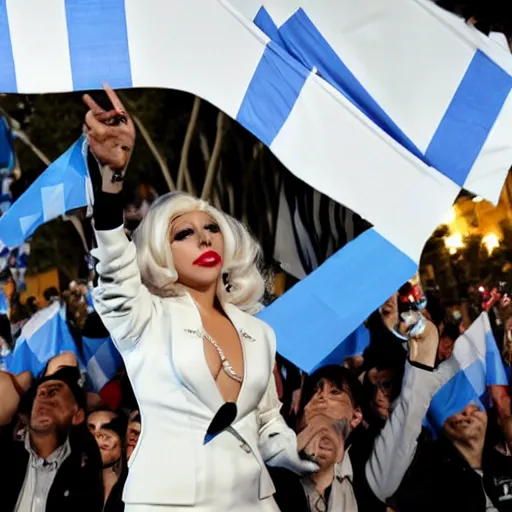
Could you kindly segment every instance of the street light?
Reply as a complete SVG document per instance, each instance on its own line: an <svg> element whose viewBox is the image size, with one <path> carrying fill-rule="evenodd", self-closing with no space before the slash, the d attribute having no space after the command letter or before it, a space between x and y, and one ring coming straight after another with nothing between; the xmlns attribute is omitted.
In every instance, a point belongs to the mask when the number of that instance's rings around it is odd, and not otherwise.
<svg viewBox="0 0 512 512"><path fill-rule="evenodd" d="M453 255L460 249L464 247L463 237L460 232L456 232L445 239L445 246L449 251L450 254Z"/></svg>
<svg viewBox="0 0 512 512"><path fill-rule="evenodd" d="M492 254L494 250L498 248L500 245L500 240L498 236L494 233L491 232L486 235L482 238L482 244L486 247L489 254L490 255Z"/></svg>
<svg viewBox="0 0 512 512"><path fill-rule="evenodd" d="M455 207L452 206L448 212L446 214L442 222L442 224L447 225L451 224L455 221L456 217L456 214Z"/></svg>

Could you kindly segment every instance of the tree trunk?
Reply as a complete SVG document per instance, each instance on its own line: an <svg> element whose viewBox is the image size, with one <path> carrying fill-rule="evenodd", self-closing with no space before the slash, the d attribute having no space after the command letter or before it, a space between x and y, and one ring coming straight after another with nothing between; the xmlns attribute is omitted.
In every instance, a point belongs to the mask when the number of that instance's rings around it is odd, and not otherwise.
<svg viewBox="0 0 512 512"><path fill-rule="evenodd" d="M188 157L192 140L197 123L201 103L201 99L196 96L194 102L183 145L182 148L177 180L177 186L178 190L183 190L184 181L186 184L186 190L190 193L195 194L193 183L191 179L188 167Z"/></svg>
<svg viewBox="0 0 512 512"><path fill-rule="evenodd" d="M222 144L225 132L225 127L226 115L220 110L217 117L217 131L214 146L206 174L202 192L200 197L205 200L209 199L214 178L217 170L222 147Z"/></svg>

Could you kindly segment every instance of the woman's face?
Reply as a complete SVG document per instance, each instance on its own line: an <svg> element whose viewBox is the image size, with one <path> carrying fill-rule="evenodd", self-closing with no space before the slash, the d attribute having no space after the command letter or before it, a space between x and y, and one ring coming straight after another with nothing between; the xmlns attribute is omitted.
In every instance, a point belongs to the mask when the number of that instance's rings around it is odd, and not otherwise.
<svg viewBox="0 0 512 512"><path fill-rule="evenodd" d="M127 428L126 441L126 456L128 460L129 460L138 442L140 434L141 428L141 424L139 421L135 421L130 418L130 421Z"/></svg>
<svg viewBox="0 0 512 512"><path fill-rule="evenodd" d="M221 271L224 252L224 241L223 236L218 225L206 212L194 211L176 217L171 223L170 238L171 247L174 263L178 276L178 283L195 290L205 290L216 284Z"/></svg>
<svg viewBox="0 0 512 512"><path fill-rule="evenodd" d="M104 467L111 465L120 459L122 454L122 444L119 435L114 431L104 428L110 422L117 417L115 413L108 411L98 411L90 414L87 421L89 430L95 438L101 453L102 461Z"/></svg>

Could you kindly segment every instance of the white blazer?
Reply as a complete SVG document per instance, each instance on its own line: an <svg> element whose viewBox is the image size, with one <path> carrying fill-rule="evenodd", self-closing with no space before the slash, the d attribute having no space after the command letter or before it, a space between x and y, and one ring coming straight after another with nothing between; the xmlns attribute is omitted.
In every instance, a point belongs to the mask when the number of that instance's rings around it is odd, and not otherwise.
<svg viewBox="0 0 512 512"><path fill-rule="evenodd" d="M244 379L237 403L238 413L231 433L226 431L204 446L203 439L211 420L224 402L206 363L202 338L192 332L202 330L201 317L189 294L176 298L161 298L151 294L141 281L136 259L136 250L121 228L96 232L98 247L92 254L99 260L97 268L100 278L98 286L94 291L95 307L121 353L140 408L142 429L138 444L130 460L130 467L123 498L128 503L192 506L202 499L204 480L218 481L216 485L222 487L224 474L239 492L249 481L256 482L258 489L253 491L262 500L272 495L275 490L264 463L282 451L283 443L296 452L296 436L286 425L279 412L280 406L272 373L276 348L275 336L270 326L227 303L223 304L224 311L240 334L244 360ZM214 452L215 442L222 448ZM277 433L281 442L274 443Z"/></svg>

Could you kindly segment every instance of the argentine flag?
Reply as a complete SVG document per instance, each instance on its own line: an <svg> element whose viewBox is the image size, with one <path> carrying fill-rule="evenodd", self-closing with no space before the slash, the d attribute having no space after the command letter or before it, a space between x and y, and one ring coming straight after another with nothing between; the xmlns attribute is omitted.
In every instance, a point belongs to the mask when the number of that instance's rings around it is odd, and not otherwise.
<svg viewBox="0 0 512 512"><path fill-rule="evenodd" d="M452 357L443 364L452 366L453 376L433 397L427 416L428 421L436 430L440 431L446 419L460 412L472 402L483 407L481 400L490 385L508 386L508 380L496 342L493 335L487 312L483 312L473 323L467 331L456 340Z"/></svg>
<svg viewBox="0 0 512 512"><path fill-rule="evenodd" d="M424 244L464 186L488 199L495 201L512 158L510 91L511 56L501 46L427 0L340 0L336 2L325 0L256 2L252 0L47 0L0 0L0 92L24 94L98 89L106 81L114 88L151 87L178 89L195 94L215 105L258 137L296 177L367 220L372 226L285 295L293 309L278 299L261 316L275 328L280 347L314 343L310 364L320 363L403 283L415 274ZM42 205L61 205L51 213L63 214L63 201L43 202L37 192L37 211L23 211L24 224L14 222L6 233L24 237L33 223L46 220ZM55 187L52 192L57 199L63 196ZM255 19L260 11L267 24ZM281 30L289 19L289 31ZM0 240L5 236L0 223Z"/></svg>
<svg viewBox="0 0 512 512"><path fill-rule="evenodd" d="M430 0L367 0L355 2L351 0L263 0L232 0L233 4L273 40L309 69L314 70L381 128L414 155L464 188L497 203L503 182L512 163L512 146L509 135L509 128L512 121L512 57L506 43L495 34L487 37L455 15L438 7Z"/></svg>
<svg viewBox="0 0 512 512"><path fill-rule="evenodd" d="M111 338L110 337L100 338L89 338L84 336L82 339L84 356L86 361L87 376L89 385L94 392L99 392L115 375L122 364L122 359Z"/></svg>
<svg viewBox="0 0 512 512"><path fill-rule="evenodd" d="M85 137L81 136L70 148L44 171L17 200L0 219L0 246L13 248L22 245L25 240L32 235L39 226L62 215L71 210L93 204L92 188L88 172L86 160L87 156L87 145Z"/></svg>
<svg viewBox="0 0 512 512"><path fill-rule="evenodd" d="M38 376L43 370L50 359L64 352L73 352L82 368L84 366L74 340L67 325L65 307L57 301L48 307L36 312L23 327L20 335L16 342L12 355L7 362L7 368L9 372L16 374L29 370L34 376Z"/></svg>

